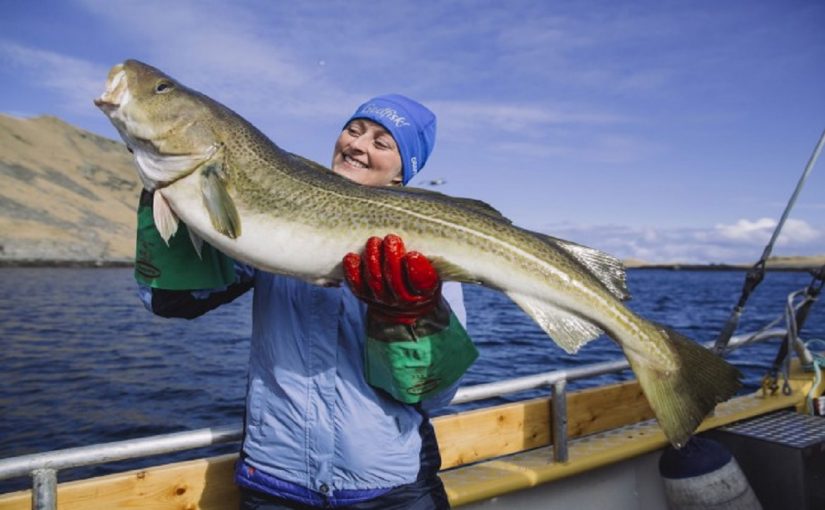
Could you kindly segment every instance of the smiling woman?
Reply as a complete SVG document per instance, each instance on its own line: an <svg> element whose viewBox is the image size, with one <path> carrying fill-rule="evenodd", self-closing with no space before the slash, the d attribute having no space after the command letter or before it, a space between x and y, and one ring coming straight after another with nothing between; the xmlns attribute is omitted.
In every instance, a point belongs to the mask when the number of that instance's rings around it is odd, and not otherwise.
<svg viewBox="0 0 825 510"><path fill-rule="evenodd" d="M434 113L419 103L399 94L390 94L375 97L362 104L350 118L335 144L331 170L360 184L373 185L407 184L425 164L434 147L436 131L436 119Z"/></svg>
<svg viewBox="0 0 825 510"><path fill-rule="evenodd" d="M331 169L338 174L365 185L397 185L402 183L402 170L401 159L394 140L390 134L380 125L365 119L354 119L347 124L335 143Z"/></svg>

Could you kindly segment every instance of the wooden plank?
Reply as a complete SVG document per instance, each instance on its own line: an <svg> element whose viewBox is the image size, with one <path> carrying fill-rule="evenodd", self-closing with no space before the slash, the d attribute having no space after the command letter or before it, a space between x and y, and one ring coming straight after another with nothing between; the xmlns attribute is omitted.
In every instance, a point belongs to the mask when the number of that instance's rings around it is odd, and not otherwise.
<svg viewBox="0 0 825 510"><path fill-rule="evenodd" d="M653 414L637 380L622 383L583 390L571 394L568 398L568 437L576 437L591 434L653 418Z"/></svg>
<svg viewBox="0 0 825 510"><path fill-rule="evenodd" d="M150 508L154 510L201 510L236 509L239 505L239 491L232 481L236 454L176 463L145 470L138 470L90 479L58 484L58 510L98 510ZM30 490L0 496L0 510L29 510L31 503Z"/></svg>
<svg viewBox="0 0 825 510"><path fill-rule="evenodd" d="M492 456L515 452L548 444L550 431L549 404L546 398L503 405L435 418L433 423L439 443L443 469L449 468L490 458Z"/></svg>
<svg viewBox="0 0 825 510"><path fill-rule="evenodd" d="M550 444L551 419L549 398L540 398L440 417L433 420L442 456L442 470ZM627 382L573 392L568 397L568 434L570 438L594 433L651 418L653 414L637 382Z"/></svg>

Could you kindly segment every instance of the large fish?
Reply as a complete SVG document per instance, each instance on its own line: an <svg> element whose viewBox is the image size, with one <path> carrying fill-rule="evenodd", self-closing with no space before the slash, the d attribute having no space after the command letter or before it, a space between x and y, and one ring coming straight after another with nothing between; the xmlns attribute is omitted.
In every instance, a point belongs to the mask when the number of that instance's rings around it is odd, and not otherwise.
<svg viewBox="0 0 825 510"><path fill-rule="evenodd" d="M696 343L667 328L642 319L621 303L627 296L622 265L613 257L583 246L519 228L485 203L409 188L361 186L335 174L320 165L284 151L233 111L204 95L186 87L155 68L131 59L111 69L105 91L95 102L112 122L134 155L144 187L154 191L154 211L157 227L166 240L175 233L180 218L189 228L197 247L203 239L224 253L266 271L295 276L321 285L342 281L342 257L348 252L359 251L368 237L396 233L403 238L408 248L428 255L443 278L482 285L504 292L540 325L562 348L571 353L604 332L621 345L666 436L676 446L682 446L715 404L732 396L739 387L740 372Z"/></svg>

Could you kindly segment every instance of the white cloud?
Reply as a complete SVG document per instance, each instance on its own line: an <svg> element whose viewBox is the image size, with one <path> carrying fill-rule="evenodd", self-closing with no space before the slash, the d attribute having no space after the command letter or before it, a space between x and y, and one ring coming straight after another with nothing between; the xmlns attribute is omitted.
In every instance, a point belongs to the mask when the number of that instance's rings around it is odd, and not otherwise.
<svg viewBox="0 0 825 510"><path fill-rule="evenodd" d="M750 244L763 239L767 240L770 236L770 232L775 227L776 222L768 218L763 218L755 221L751 221L746 219L741 219L736 223L732 225L716 225L715 230L723 239L728 239L737 242L745 242Z"/></svg>
<svg viewBox="0 0 825 510"><path fill-rule="evenodd" d="M768 218L761 218L754 221L741 219L732 225L716 225L715 231L721 239L748 244L766 244L771 237L778 221ZM822 237L822 233L801 220L793 219L787 219L777 240L777 244L788 246L803 244L814 241Z"/></svg>
<svg viewBox="0 0 825 510"><path fill-rule="evenodd" d="M633 227L618 225L599 225L551 224L540 230L553 235L600 249L623 259L634 258L649 262L714 263L746 263L756 261L761 255L776 224L774 220L762 218L755 220L742 219L731 225L719 225L707 228L667 228ZM788 219L772 253L776 255L825 255L825 235L802 220Z"/></svg>

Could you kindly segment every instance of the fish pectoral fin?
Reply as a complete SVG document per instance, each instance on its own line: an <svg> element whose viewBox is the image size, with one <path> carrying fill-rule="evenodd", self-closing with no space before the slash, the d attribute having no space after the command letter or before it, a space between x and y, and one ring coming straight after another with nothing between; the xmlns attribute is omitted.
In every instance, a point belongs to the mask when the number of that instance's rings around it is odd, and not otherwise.
<svg viewBox="0 0 825 510"><path fill-rule="evenodd" d="M439 276L442 280L455 281L471 284L481 284L482 282L463 268L440 257L430 257L429 259Z"/></svg>
<svg viewBox="0 0 825 510"><path fill-rule="evenodd" d="M544 301L525 295L509 292L507 295L521 308L561 347L570 354L574 354L585 344L601 335L603 331L596 325Z"/></svg>
<svg viewBox="0 0 825 510"><path fill-rule="evenodd" d="M621 300L627 300L631 297L626 284L626 273L622 262L618 259L607 253L582 245L543 234L536 234L543 240L553 246L557 246L593 273L602 284L616 297Z"/></svg>
<svg viewBox="0 0 825 510"><path fill-rule="evenodd" d="M204 204L213 226L217 231L234 240L241 235L241 224L239 214L232 198L227 189L227 176L221 151L216 157L204 164L201 170L201 187Z"/></svg>
<svg viewBox="0 0 825 510"><path fill-rule="evenodd" d="M175 213L170 207L167 201L158 190L153 195L153 219L156 227L162 238L167 245L169 244L169 239L177 232L179 220Z"/></svg>

